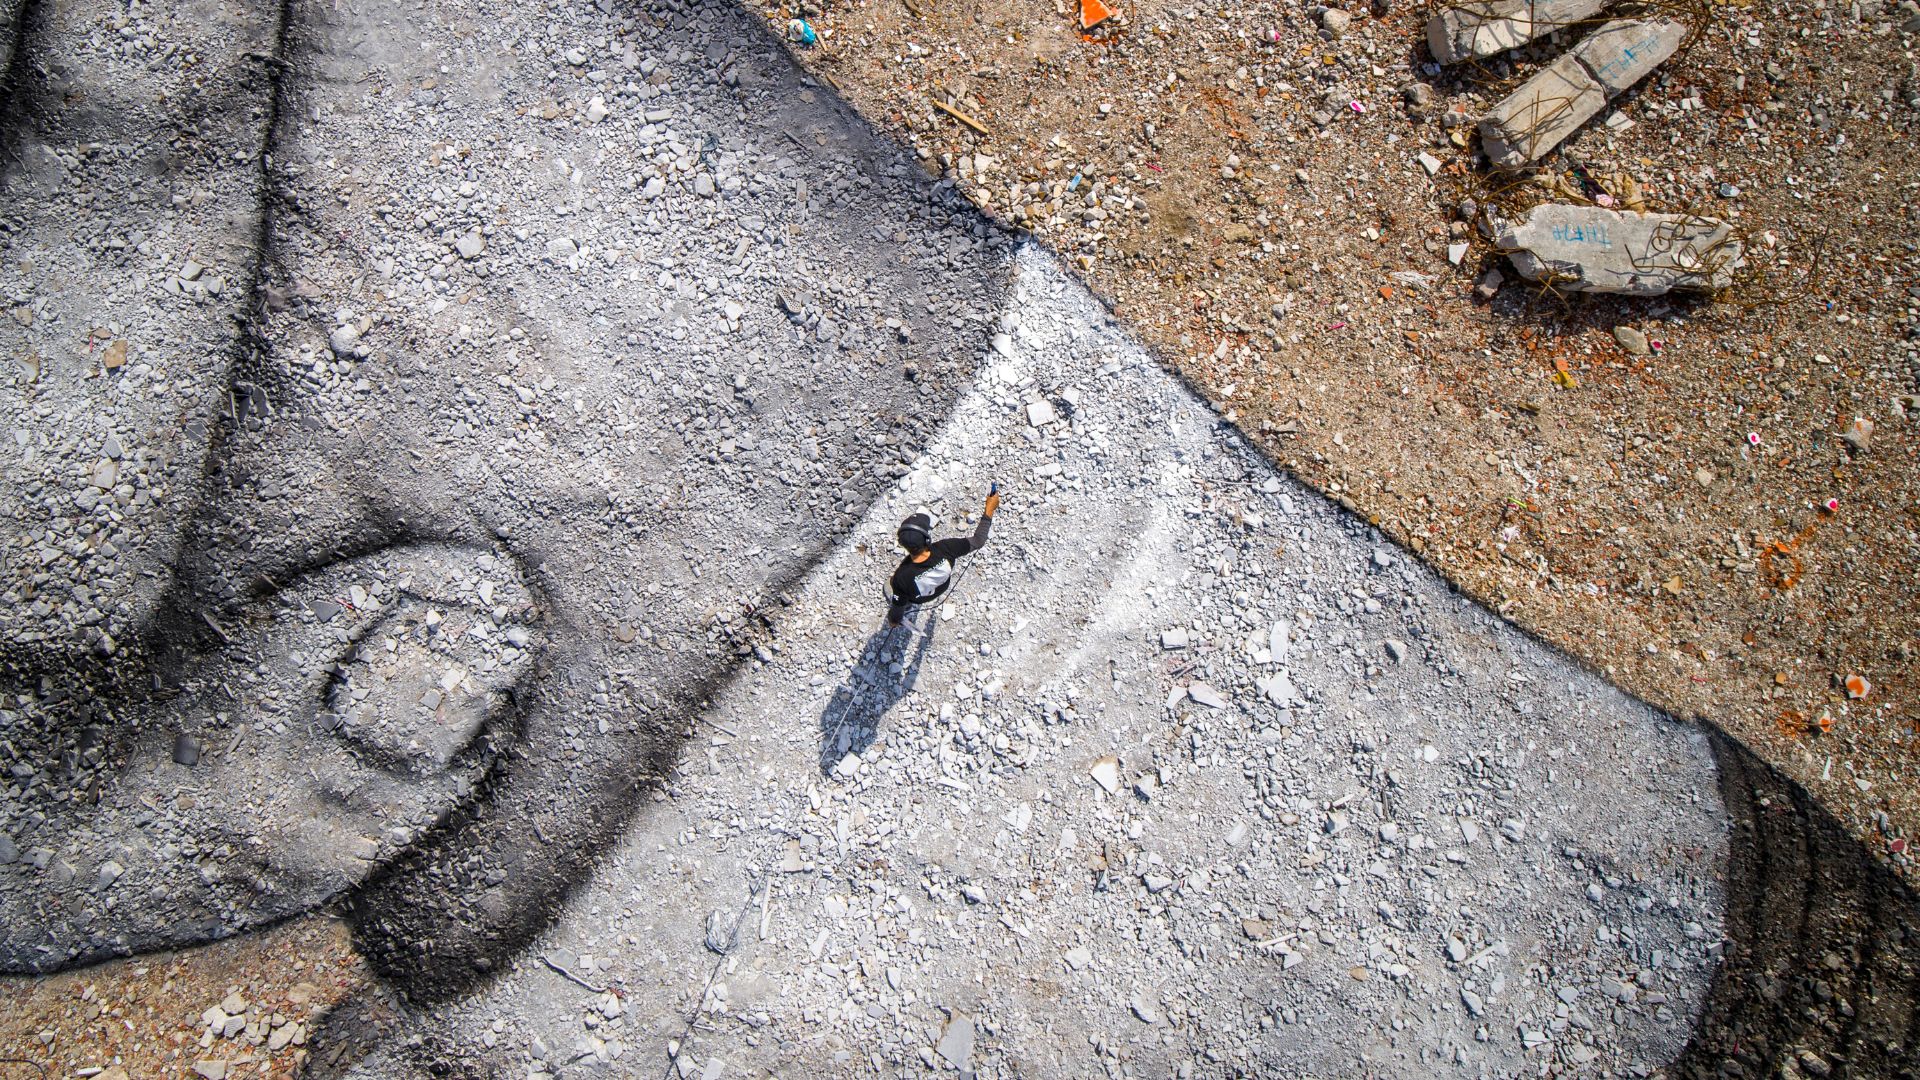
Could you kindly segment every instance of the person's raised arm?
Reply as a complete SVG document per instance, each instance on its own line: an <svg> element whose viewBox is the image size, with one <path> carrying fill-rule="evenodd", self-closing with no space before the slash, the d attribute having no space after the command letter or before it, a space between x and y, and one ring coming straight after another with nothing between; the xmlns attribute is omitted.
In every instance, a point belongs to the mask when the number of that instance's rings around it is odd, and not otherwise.
<svg viewBox="0 0 1920 1080"><path fill-rule="evenodd" d="M982 548L988 539L993 517L999 505L999 497L996 485L993 491L987 498L984 511L969 542L969 551L976 551Z"/></svg>

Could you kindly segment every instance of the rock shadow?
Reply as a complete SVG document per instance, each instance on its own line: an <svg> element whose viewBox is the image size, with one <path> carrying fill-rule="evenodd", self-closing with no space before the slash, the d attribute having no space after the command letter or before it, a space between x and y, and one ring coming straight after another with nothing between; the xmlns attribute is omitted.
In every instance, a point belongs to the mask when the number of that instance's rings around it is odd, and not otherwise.
<svg viewBox="0 0 1920 1080"><path fill-rule="evenodd" d="M833 776L847 757L864 753L876 739L880 722L891 708L913 690L939 624L933 610L909 615L903 628L883 626L870 636L860 652L860 659L841 686L836 689L820 718L820 767L823 775Z"/></svg>

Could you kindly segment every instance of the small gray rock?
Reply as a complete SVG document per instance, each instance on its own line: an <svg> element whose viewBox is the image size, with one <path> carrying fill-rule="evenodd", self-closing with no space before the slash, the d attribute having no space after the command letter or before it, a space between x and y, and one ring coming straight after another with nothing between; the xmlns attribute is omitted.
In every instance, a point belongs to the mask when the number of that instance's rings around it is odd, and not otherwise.
<svg viewBox="0 0 1920 1080"><path fill-rule="evenodd" d="M937 1053L956 1069L965 1068L971 1056L975 1038L975 1027L971 1017L964 1013L955 1011L935 1047Z"/></svg>
<svg viewBox="0 0 1920 1080"><path fill-rule="evenodd" d="M1873 435L1876 425L1870 420L1863 417L1855 417L1842 434L1842 439L1856 454L1864 454L1870 449Z"/></svg>
<svg viewBox="0 0 1920 1080"><path fill-rule="evenodd" d="M720 910L715 910L707 917L705 943L707 948L717 954L724 955L732 950L737 940L737 918L730 913Z"/></svg>
<svg viewBox="0 0 1920 1080"><path fill-rule="evenodd" d="M352 325L343 325L334 329L330 335L328 343L330 348L336 355L344 358L353 356L360 339L360 331Z"/></svg>

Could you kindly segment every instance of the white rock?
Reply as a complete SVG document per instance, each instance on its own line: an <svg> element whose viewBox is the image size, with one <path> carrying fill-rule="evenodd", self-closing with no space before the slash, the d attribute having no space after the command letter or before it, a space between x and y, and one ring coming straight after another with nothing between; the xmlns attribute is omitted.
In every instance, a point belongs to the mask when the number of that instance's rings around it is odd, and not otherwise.
<svg viewBox="0 0 1920 1080"><path fill-rule="evenodd" d="M1118 759L1113 755L1105 755L1096 760L1090 770L1090 776L1109 794L1116 793L1120 787L1120 775Z"/></svg>
<svg viewBox="0 0 1920 1080"><path fill-rule="evenodd" d="M1228 702L1221 694L1209 685L1203 682L1193 682L1188 687L1188 694L1198 704L1216 710L1223 710L1227 708Z"/></svg>
<svg viewBox="0 0 1920 1080"><path fill-rule="evenodd" d="M1273 704L1284 707L1291 706L1298 698L1297 692L1287 672L1283 670L1257 680L1256 685L1267 699Z"/></svg>

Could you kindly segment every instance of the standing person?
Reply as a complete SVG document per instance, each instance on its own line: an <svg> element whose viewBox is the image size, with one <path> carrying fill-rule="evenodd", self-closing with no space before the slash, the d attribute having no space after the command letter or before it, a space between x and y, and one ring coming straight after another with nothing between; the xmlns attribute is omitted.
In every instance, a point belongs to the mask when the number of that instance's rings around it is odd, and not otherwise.
<svg viewBox="0 0 1920 1080"><path fill-rule="evenodd" d="M987 541L993 517L1000 502L995 484L985 502L984 510L972 537L931 541L931 518L926 513L914 513L902 523L895 537L907 554L889 580L887 625L898 627L909 608L939 600L953 585L955 560L982 548Z"/></svg>

